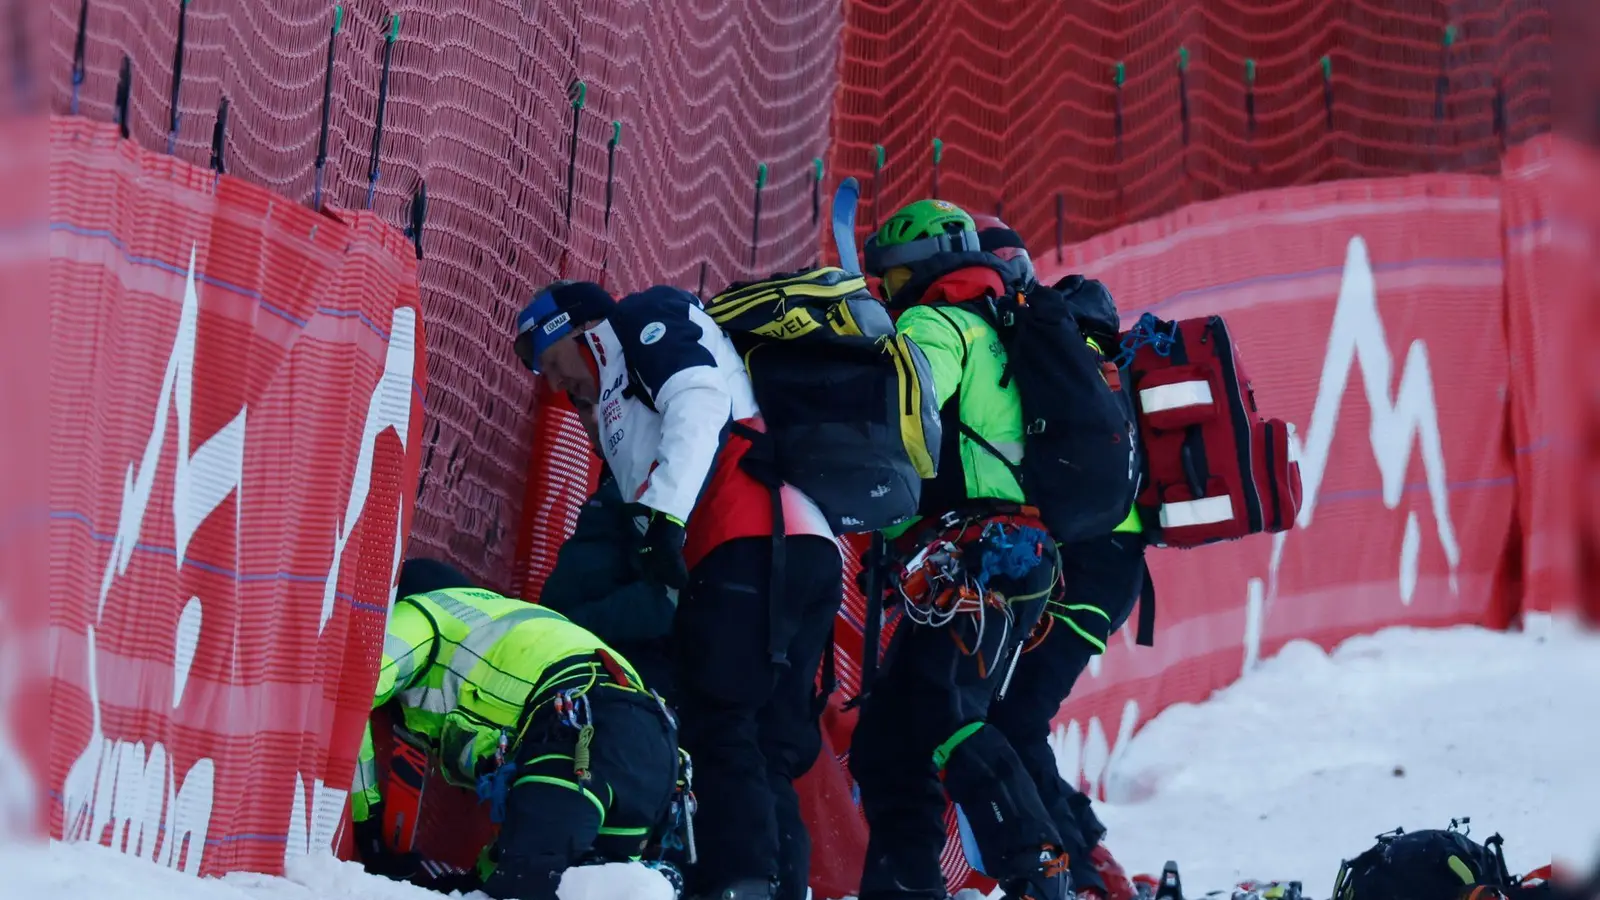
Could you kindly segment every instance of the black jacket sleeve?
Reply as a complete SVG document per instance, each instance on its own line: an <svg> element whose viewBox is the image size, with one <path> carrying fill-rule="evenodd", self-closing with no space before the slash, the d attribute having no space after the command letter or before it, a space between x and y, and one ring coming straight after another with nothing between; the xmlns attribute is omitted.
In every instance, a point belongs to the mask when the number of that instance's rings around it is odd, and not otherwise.
<svg viewBox="0 0 1600 900"><path fill-rule="evenodd" d="M540 596L540 604L556 610L612 645L666 638L670 634L676 605L664 587L645 581L639 571L634 550L639 539L614 480L606 477L581 510L573 535L561 546L555 567L547 579Z"/></svg>

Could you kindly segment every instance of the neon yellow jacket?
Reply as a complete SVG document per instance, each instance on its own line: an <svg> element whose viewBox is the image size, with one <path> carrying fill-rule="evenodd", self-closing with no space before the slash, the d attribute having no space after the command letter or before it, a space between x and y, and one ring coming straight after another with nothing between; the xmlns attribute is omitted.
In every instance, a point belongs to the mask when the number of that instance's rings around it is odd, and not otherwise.
<svg viewBox="0 0 1600 900"><path fill-rule="evenodd" d="M492 759L504 734L508 759L514 755L525 708L547 702L558 690L594 681L599 661L570 664L554 671L555 663L606 649L638 688L643 684L629 663L596 636L552 610L481 589L459 588L401 597L389 618L373 709L396 699L407 731L428 742L447 779L464 786L474 784L481 762ZM367 821L372 806L381 800L370 721L363 735L352 802L353 821Z"/></svg>
<svg viewBox="0 0 1600 900"><path fill-rule="evenodd" d="M957 417L1014 464L1022 460L1024 435L1020 394L1014 380L1001 384L1007 357L997 333L981 316L958 305L915 306L900 314L896 329L923 350L932 370L940 409L960 390ZM964 475L966 498L1024 503L1024 495L1011 470L984 447L963 434L958 436L958 462ZM1131 509L1127 517L1114 531L1139 533L1143 527L1136 509ZM886 533L893 537L911 527L909 523ZM950 463L941 459L941 467Z"/></svg>

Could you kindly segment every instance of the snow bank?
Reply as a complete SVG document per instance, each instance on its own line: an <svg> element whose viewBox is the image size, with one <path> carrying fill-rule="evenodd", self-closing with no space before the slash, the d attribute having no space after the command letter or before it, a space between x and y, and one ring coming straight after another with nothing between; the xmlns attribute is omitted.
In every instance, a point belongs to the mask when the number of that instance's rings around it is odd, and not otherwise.
<svg viewBox="0 0 1600 900"><path fill-rule="evenodd" d="M302 857L292 860L285 878L239 872L216 879L199 879L94 845L53 843L0 847L0 895L10 900L238 900L440 900L445 895L367 874L358 864L340 861L330 856ZM672 900L672 890L665 877L638 863L574 868L566 873L558 890L560 900ZM464 895L469 900L486 900L485 895L475 892Z"/></svg>
<svg viewBox="0 0 1600 900"><path fill-rule="evenodd" d="M1158 872L1166 859L1178 860L1188 894L1227 887L1244 878L1302 880L1311 896L1328 897L1340 862L1373 845L1375 835L1402 825L1408 830L1445 827L1452 818L1470 817L1473 838L1503 834L1509 867L1523 872L1558 858L1588 864L1600 834L1592 800L1600 795L1600 768L1593 761L1599 743L1600 639L1559 624L1539 635L1458 628L1435 630L1400 628L1350 640L1329 655L1308 642L1293 642L1245 678L1200 705L1177 705L1155 718L1131 742L1099 810L1110 831L1107 844L1130 872Z"/></svg>

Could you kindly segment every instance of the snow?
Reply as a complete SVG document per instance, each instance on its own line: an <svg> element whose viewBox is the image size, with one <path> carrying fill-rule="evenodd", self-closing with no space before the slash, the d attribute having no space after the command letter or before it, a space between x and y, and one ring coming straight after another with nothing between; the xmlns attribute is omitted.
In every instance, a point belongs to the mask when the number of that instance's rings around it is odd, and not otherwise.
<svg viewBox="0 0 1600 900"><path fill-rule="evenodd" d="M1600 735L1593 699L1600 695L1600 639L1559 623L1540 633L1500 633L1471 628L1436 630L1396 629L1348 641L1330 655L1306 642L1291 643L1236 684L1201 704L1172 707L1151 721L1127 746L1098 811L1111 831L1107 843L1130 873L1158 872L1167 858L1179 861L1187 894L1194 897L1248 878L1302 880L1310 896L1328 897L1341 858L1354 856L1389 829L1443 827L1453 818L1471 816L1474 838L1502 832L1511 869L1523 872L1557 858L1585 864L1600 842L1591 798L1600 797L1600 767L1591 763ZM1 895L26 900L115 896L120 900L437 900L439 894L366 875L357 865L323 857L298 857L283 878L241 873L218 879L193 878L89 844L0 846ZM563 880L560 900L671 900L671 890L662 876L637 864L573 869Z"/></svg>
<svg viewBox="0 0 1600 900"><path fill-rule="evenodd" d="M1556 859L1587 865L1600 842L1600 822L1592 803L1600 794L1600 768L1593 761L1600 734L1594 703L1600 692L1600 638L1558 622L1543 632L1504 633L1465 627L1440 630L1393 629L1347 641L1330 654L1307 642L1295 642L1204 704L1173 706L1154 719L1131 742L1098 810L1109 831L1106 844L1129 872L1159 873L1166 859L1177 860L1187 895L1231 887L1242 879L1300 880L1312 897L1329 897L1341 858L1355 857L1391 828L1446 828L1451 818L1471 817L1471 835L1479 841L1499 831L1512 872L1525 872Z"/></svg>
<svg viewBox="0 0 1600 900"><path fill-rule="evenodd" d="M244 872L203 880L92 844L52 842L0 847L0 871L6 874L0 897L33 900L79 900L108 897L120 900L367 900L437 900L462 894L443 895L415 886L369 875L357 863L343 862L327 855L292 858L284 878ZM674 900L671 886L660 874L640 864L614 864L571 869L564 875L558 891L559 900ZM469 900L487 900L486 895L476 892L464 895Z"/></svg>

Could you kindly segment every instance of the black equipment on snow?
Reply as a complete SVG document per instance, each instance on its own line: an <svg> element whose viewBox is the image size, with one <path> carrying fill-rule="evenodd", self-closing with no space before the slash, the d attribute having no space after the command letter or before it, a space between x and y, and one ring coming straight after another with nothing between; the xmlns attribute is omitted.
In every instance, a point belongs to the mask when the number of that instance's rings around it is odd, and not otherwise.
<svg viewBox="0 0 1600 900"><path fill-rule="evenodd" d="M1333 900L1484 900L1516 890L1520 881L1511 876L1504 861L1503 838L1496 833L1480 844L1468 838L1470 819L1452 820L1448 828L1405 832L1402 828L1377 836L1378 843L1357 857L1343 862L1336 881Z"/></svg>

